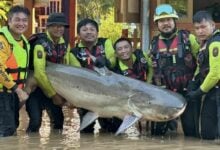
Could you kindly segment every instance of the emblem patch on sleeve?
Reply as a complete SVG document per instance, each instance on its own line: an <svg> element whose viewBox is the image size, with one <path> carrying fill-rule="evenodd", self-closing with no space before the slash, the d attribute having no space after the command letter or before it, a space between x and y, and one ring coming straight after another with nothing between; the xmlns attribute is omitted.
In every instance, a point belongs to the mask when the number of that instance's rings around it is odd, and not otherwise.
<svg viewBox="0 0 220 150"><path fill-rule="evenodd" d="M216 57L217 57L219 52L219 48L218 47L214 47L213 50L213 56Z"/></svg>
<svg viewBox="0 0 220 150"><path fill-rule="evenodd" d="M143 63L147 63L146 59L145 58L141 58L141 62Z"/></svg>
<svg viewBox="0 0 220 150"><path fill-rule="evenodd" d="M40 60L43 56L43 55L42 51L37 51L37 56Z"/></svg>

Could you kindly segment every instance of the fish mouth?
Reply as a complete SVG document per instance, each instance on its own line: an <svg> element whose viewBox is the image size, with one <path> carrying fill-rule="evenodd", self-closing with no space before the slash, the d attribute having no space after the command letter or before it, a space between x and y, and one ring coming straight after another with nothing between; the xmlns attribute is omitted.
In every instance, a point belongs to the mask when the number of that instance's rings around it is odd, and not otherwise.
<svg viewBox="0 0 220 150"><path fill-rule="evenodd" d="M173 109L174 112L177 112L173 114L166 118L166 117L163 119L169 120L167 121L172 120L176 118L182 114L185 110L186 106L186 104L181 108L170 108Z"/></svg>
<svg viewBox="0 0 220 150"><path fill-rule="evenodd" d="M156 116L155 113L150 120L153 121L161 122L168 121L172 120L180 116L184 111L186 107L186 103L182 108L175 108L177 107L168 108L169 112L167 115L163 115L165 114L161 112L160 114L162 115L159 115L159 112Z"/></svg>

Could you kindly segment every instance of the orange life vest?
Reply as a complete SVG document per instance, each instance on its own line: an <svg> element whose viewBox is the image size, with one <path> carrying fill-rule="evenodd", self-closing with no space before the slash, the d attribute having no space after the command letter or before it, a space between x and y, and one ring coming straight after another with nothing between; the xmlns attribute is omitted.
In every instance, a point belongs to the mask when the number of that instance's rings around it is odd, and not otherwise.
<svg viewBox="0 0 220 150"><path fill-rule="evenodd" d="M167 86L165 87L174 91L183 91L186 87L189 80L192 79L194 71L196 67L196 63L191 52L190 47L189 38L189 34L186 32L180 31L179 30L177 35L171 39L169 47L167 45L164 40L157 37L152 41L152 48L151 53L153 57L153 62L154 66L153 66L155 74L154 73L153 80L154 84L159 85L163 85Z"/></svg>
<svg viewBox="0 0 220 150"><path fill-rule="evenodd" d="M4 35L11 47L12 52L8 59L6 63L6 72L11 75L11 76L16 83L20 88L23 88L24 86L25 81L27 77L29 57L29 50L30 48L28 43L25 37L23 35L22 38L24 45L23 47L20 46L17 41L15 41L10 32L9 32L7 27L3 27L0 31L0 34ZM1 83L0 85L0 89L5 89L7 90Z"/></svg>

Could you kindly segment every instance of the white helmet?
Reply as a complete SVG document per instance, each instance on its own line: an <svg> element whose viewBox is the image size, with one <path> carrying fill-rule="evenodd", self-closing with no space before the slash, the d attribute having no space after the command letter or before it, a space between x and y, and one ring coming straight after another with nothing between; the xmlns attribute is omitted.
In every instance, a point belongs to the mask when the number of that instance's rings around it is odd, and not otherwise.
<svg viewBox="0 0 220 150"><path fill-rule="evenodd" d="M177 19L179 18L176 11L175 10L171 5L167 4L162 4L156 7L158 8L155 9L154 18L154 22L155 22L160 19L165 18L173 18Z"/></svg>

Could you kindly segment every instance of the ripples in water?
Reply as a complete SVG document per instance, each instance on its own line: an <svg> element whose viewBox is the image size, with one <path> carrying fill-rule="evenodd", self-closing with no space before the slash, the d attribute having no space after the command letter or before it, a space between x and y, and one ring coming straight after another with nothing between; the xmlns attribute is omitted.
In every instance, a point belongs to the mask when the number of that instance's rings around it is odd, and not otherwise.
<svg viewBox="0 0 220 150"><path fill-rule="evenodd" d="M37 150L41 149L44 150L67 150L71 149L90 150L90 149L95 150L156 150L160 149L165 150L216 150L220 148L220 141L205 141L194 138L185 138L181 133L175 134L170 134L164 137L152 137L148 135L146 136L135 136L136 130L131 128L128 134L119 136L114 136L114 134L106 133L98 133L99 126L97 124L95 134L81 134L78 132L79 126L79 117L77 113L76 109L71 110L66 108L63 109L65 118L63 130L52 130L50 126L50 121L46 112L43 112L43 116L42 125L40 129L39 133L26 134L25 131L28 122L28 118L24 108L21 110L21 114L20 125L18 129L18 135L4 138L0 138L0 146L1 150L30 150L28 149Z"/></svg>

